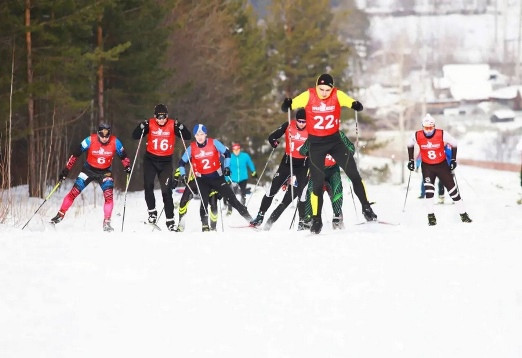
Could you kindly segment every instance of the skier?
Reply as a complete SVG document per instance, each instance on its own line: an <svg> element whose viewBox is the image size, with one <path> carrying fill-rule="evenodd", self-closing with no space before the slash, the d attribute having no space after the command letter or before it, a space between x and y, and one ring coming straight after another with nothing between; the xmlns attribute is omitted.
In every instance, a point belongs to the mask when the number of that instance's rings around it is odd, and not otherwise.
<svg viewBox="0 0 522 358"><path fill-rule="evenodd" d="M264 195L256 218L250 224L257 227L262 224L266 212L270 206L274 197L282 186L287 185L294 185L294 198L291 197L292 190L289 188L285 194L281 203L274 210L265 225L264 229L268 230L292 201L296 197L300 196L307 182L308 161L306 156L299 153L300 148L308 138L308 133L306 129L306 113L304 109L299 109L296 113L295 120L285 122L268 136L268 141L274 149L279 145L279 138L285 134L285 153L275 174L272 180L269 191ZM298 206L300 222L304 217L304 205L299 202ZM292 158L292 170L293 178L290 178L290 155Z"/></svg>
<svg viewBox="0 0 522 358"><path fill-rule="evenodd" d="M256 178L257 176L255 166L250 155L246 152L241 150L241 146L238 142L232 143L232 153L230 159L230 178L232 187L235 194L240 193L241 203L244 206L246 202L246 191L248 179L248 170L250 170L252 178ZM232 206L229 202L228 205L227 215L232 214Z"/></svg>
<svg viewBox="0 0 522 358"><path fill-rule="evenodd" d="M148 210L148 222L156 225L157 217L156 202L154 192L154 182L156 175L160 185L166 219L166 225L169 231L175 231L174 208L172 193L172 180L173 166L172 162L176 138L177 137L183 140L191 139L190 131L181 123L176 119L169 118L167 106L163 104L157 104L154 109L154 117L140 123L135 129L132 134L133 139L139 139L147 135L146 151L143 158L144 184L145 199Z"/></svg>
<svg viewBox="0 0 522 358"><path fill-rule="evenodd" d="M335 88L332 76L328 74L322 74L317 79L315 88L310 88L294 98L285 98L280 109L285 112L293 108L305 108L310 145L310 151L309 155L311 176L314 187L311 195L312 215L312 223L310 231L317 234L322 230L322 224L321 214L323 202L324 160L327 154L331 155L352 181L354 191L362 204L362 212L367 221L377 220L377 216L373 211L366 196L366 192L356 166L353 156L342 142L339 131L341 112L342 106L359 111L363 111L363 105L358 101L350 97L344 92Z"/></svg>
<svg viewBox="0 0 522 358"><path fill-rule="evenodd" d="M414 146L416 142L419 147L422 160L421 167L426 194L426 207L428 215L428 224L431 226L436 225L436 219L433 208L433 198L435 194L435 188L434 183L437 176L446 188L450 197L452 198L460 215L462 222L471 223L472 221L466 212L457 186L452 175L452 171L456 168L457 140L447 132L435 128L435 120L430 114L426 114L422 121L423 129L415 132L411 137L407 146L409 162L407 166L410 171L415 170L414 157ZM446 161L446 154L444 150L445 143L452 145L452 152L449 167Z"/></svg>
<svg viewBox="0 0 522 358"><path fill-rule="evenodd" d="M178 209L179 218L178 225L176 229L177 232L183 232L185 227L185 216L187 212L189 202L191 201L195 194L199 194L198 189L196 185L195 177L191 170L188 178L188 182L185 186L184 190L179 203L179 211ZM218 192L215 190L211 190L209 197L210 210L209 214L210 224L210 231L216 231L218 214L217 199L218 201ZM176 182L180 175L179 167L174 176Z"/></svg>
<svg viewBox="0 0 522 358"><path fill-rule="evenodd" d="M186 184L187 180L185 166L189 161L195 176L201 199L200 213L202 224L202 231L210 231L206 208L208 207L209 194L212 189L216 190L222 197L227 199L234 208L249 222L253 219L245 206L238 201L229 185L225 181L224 176L230 176L230 152L219 140L207 137L207 128L202 124L197 124L193 129L193 134L195 139L186 150L179 161L180 176ZM220 159L221 154L225 157L224 162L224 169L222 169Z"/></svg>
<svg viewBox="0 0 522 358"><path fill-rule="evenodd" d="M131 169L130 161L120 140L111 134L111 126L106 123L101 123L98 127L97 133L92 134L84 139L69 158L64 169L60 172L59 179L61 182L66 178L79 157L83 152L87 152L86 157L86 161L71 190L64 198L60 208L56 216L51 219L51 223L56 224L62 221L67 211L73 203L76 198L85 188L92 181L96 181L102 190L105 202L104 205L104 210L103 231L113 231L111 224L111 217L114 204L113 201L113 189L114 185L111 168L114 155L118 155L126 173L130 173Z"/></svg>

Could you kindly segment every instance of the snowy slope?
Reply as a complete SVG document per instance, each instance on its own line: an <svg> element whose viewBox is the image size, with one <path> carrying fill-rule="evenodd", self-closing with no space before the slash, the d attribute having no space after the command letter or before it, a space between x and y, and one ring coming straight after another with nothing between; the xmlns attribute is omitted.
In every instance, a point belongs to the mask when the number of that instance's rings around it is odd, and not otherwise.
<svg viewBox="0 0 522 358"><path fill-rule="evenodd" d="M522 353L522 284L519 276L522 271L522 206L515 203L521 195L518 173L478 169L461 165L455 172L473 224L462 224L453 204L436 205L438 226L428 227L422 200L418 199L420 174L412 173L406 211L402 212L407 184L398 184L399 167L394 167L394 177L386 184L366 184L378 218L401 225L362 224L359 203L355 212L349 189L346 185L344 207L346 229L333 232L330 227L331 208L325 203L323 232L319 235L288 230L293 212L289 207L270 232L230 228L245 221L236 213L223 219L224 232L201 233L198 212L199 200L191 203L186 233L153 232L143 222L146 211L143 193L128 193L124 233L120 232L123 195L117 195L113 223L117 231L107 235L101 231L102 211L100 190L79 197L62 223L53 229L44 223L55 214L63 197L71 187L71 181L47 202L24 231L19 230L42 201L19 195L14 216L8 224L0 225L0 357L401 357L520 357ZM254 216L264 191L259 187L248 205ZM375 160L364 156L361 163L370 165Z"/></svg>

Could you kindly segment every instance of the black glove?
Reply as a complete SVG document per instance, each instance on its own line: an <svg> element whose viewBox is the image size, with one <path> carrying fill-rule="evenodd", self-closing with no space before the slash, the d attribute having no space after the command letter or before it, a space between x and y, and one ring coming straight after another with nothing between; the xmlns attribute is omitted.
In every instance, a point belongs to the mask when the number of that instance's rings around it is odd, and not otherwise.
<svg viewBox="0 0 522 358"><path fill-rule="evenodd" d="M410 159L407 165L407 167L410 171L414 171L415 169L415 167L414 160Z"/></svg>
<svg viewBox="0 0 522 358"><path fill-rule="evenodd" d="M275 139L271 140L269 140L269 142L272 147L273 148L275 148L279 145L279 141Z"/></svg>
<svg viewBox="0 0 522 358"><path fill-rule="evenodd" d="M288 112L288 109L291 109L292 101L292 99L290 98L285 98L281 106L282 113L283 112Z"/></svg>
<svg viewBox="0 0 522 358"><path fill-rule="evenodd" d="M223 170L223 175L226 176L230 176L231 172L230 173L230 169L229 167L225 167Z"/></svg>
<svg viewBox="0 0 522 358"><path fill-rule="evenodd" d="M451 159L450 164L449 163L450 170L454 170L457 166L457 163L455 159Z"/></svg>
<svg viewBox="0 0 522 358"><path fill-rule="evenodd" d="M188 179L186 175L182 175L181 178L181 179L186 186L188 183Z"/></svg>
<svg viewBox="0 0 522 358"><path fill-rule="evenodd" d="M59 181L62 181L66 179L69 173L69 169L65 168L64 168L59 175Z"/></svg>
<svg viewBox="0 0 522 358"><path fill-rule="evenodd" d="M251 173L252 178L257 178L257 172L255 171Z"/></svg>
<svg viewBox="0 0 522 358"><path fill-rule="evenodd" d="M130 165L125 167L124 166L124 171L128 174L132 173L131 172L131 167Z"/></svg>
<svg viewBox="0 0 522 358"><path fill-rule="evenodd" d="M148 126L148 121L144 121L140 123L140 127L142 130L146 130L147 129L149 125Z"/></svg>
<svg viewBox="0 0 522 358"><path fill-rule="evenodd" d="M354 101L352 104L351 108L355 110L356 111L362 111L363 109L363 105L358 101Z"/></svg>

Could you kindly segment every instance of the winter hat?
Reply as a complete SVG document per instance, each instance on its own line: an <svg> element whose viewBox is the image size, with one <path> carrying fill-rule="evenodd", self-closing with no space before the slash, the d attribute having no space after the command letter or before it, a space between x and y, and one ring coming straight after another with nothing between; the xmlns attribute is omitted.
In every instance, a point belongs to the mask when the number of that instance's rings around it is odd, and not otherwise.
<svg viewBox="0 0 522 358"><path fill-rule="evenodd" d="M332 76L328 74L322 74L322 76L321 74L317 80L316 85L317 86L322 85L326 85L332 87L333 89L334 85L334 81Z"/></svg>
<svg viewBox="0 0 522 358"><path fill-rule="evenodd" d="M102 137L109 137L111 134L111 125L107 123L103 122L99 124L97 133Z"/></svg>
<svg viewBox="0 0 522 358"><path fill-rule="evenodd" d="M297 110L295 117L298 120L305 120L306 118L306 113L304 108L301 108Z"/></svg>
<svg viewBox="0 0 522 358"><path fill-rule="evenodd" d="M196 134L201 132L205 134L206 136L207 132L207 129L205 125L201 124L197 124L193 129L193 135L195 136Z"/></svg>
<svg viewBox="0 0 522 358"><path fill-rule="evenodd" d="M232 150L240 149L241 148L240 143L236 142L232 144Z"/></svg>
<svg viewBox="0 0 522 358"><path fill-rule="evenodd" d="M168 117L168 110L166 105L162 104L159 104L155 106L154 111L154 116L159 119L164 119Z"/></svg>
<svg viewBox="0 0 522 358"><path fill-rule="evenodd" d="M422 121L422 126L425 127L435 127L435 120L429 113L427 114L426 114Z"/></svg>

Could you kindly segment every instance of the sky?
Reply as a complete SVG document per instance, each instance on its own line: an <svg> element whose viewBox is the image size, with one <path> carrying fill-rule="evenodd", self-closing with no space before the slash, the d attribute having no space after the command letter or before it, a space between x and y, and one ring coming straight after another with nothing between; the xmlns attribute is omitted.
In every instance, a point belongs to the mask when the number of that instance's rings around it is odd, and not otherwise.
<svg viewBox="0 0 522 358"><path fill-rule="evenodd" d="M13 216L0 226L0 348L2 358L41 357L349 357L522 357L522 279L521 206L515 202L522 197L519 173L488 170L461 165L454 172L472 224L463 223L447 196L445 204L435 206L438 225L428 226L423 200L419 199L420 173L406 174L406 182L400 183L401 166L386 159L361 156L361 168L390 164L391 177L382 184L366 177L366 190L379 219L396 225L364 223L359 203L352 200L346 178L344 204L345 230L331 230L331 209L326 199L323 215L325 225L319 236L289 228L294 209L289 207L270 231L234 227L246 223L237 212L219 219L218 232L202 233L198 214L199 201L192 202L187 215L189 219L184 234L165 231L164 215L160 220L161 233L143 222L147 216L143 192L127 193L124 232L121 228L124 195L117 192L113 217L114 233L102 232L102 194L91 186L78 198L62 222L54 228L47 223L72 185L71 179L45 203L24 230L20 230L43 200L26 196L26 187L13 188ZM265 190L260 187L247 199L250 213L254 216Z"/></svg>

